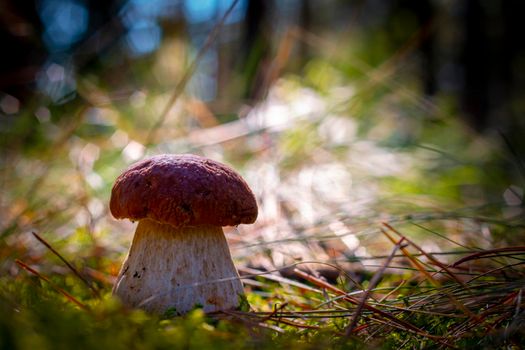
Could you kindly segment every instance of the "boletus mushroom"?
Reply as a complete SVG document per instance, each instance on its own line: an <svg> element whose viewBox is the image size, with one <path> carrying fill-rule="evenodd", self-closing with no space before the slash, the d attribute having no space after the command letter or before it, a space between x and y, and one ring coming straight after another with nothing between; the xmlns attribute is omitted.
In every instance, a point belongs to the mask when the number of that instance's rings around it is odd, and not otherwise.
<svg viewBox="0 0 525 350"><path fill-rule="evenodd" d="M145 159L131 166L117 178L111 193L110 210L116 219L126 218L139 222L128 254L112 291L124 304L156 313L163 313L170 309L180 314L184 314L196 306L201 306L205 312L233 309L239 306L244 289L231 257L222 227L253 223L257 219L258 210L254 195L242 177L228 166L206 158L194 155L170 155L166 154Z"/></svg>

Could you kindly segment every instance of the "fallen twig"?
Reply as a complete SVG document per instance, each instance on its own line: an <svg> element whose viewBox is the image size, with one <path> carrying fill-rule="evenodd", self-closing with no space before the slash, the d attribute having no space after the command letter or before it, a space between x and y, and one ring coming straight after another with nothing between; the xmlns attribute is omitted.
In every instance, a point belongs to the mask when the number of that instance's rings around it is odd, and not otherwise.
<svg viewBox="0 0 525 350"><path fill-rule="evenodd" d="M35 275L46 282L56 291L60 293L66 297L66 299L80 307L80 308L84 310L89 311L88 307L79 301L73 296L61 288L57 286L48 278L42 275L28 265L17 259L14 261L22 268L31 273Z"/></svg>
<svg viewBox="0 0 525 350"><path fill-rule="evenodd" d="M74 274L76 276L90 289L97 298L100 298L100 294L93 285L86 280L75 267L71 264L55 249L45 240L35 232L32 232L33 236L45 246L63 262Z"/></svg>

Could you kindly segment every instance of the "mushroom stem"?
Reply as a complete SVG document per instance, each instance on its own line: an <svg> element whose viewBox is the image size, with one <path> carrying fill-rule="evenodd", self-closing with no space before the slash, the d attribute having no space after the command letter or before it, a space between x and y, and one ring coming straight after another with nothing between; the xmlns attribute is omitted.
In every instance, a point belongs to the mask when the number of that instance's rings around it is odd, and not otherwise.
<svg viewBox="0 0 525 350"><path fill-rule="evenodd" d="M138 307L154 313L162 313L172 307L182 315L198 305L202 306L205 312L210 312L235 308L239 306L243 288L237 271L233 263L222 228L218 226L207 225L178 228L148 219L144 219L139 221L128 255L122 267L112 293L117 295L123 303L132 307Z"/></svg>

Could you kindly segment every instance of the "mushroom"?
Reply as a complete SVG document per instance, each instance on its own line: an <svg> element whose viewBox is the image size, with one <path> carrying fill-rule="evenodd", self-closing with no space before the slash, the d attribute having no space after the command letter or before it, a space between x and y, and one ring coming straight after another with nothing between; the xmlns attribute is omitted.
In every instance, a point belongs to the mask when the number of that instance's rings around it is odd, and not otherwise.
<svg viewBox="0 0 525 350"><path fill-rule="evenodd" d="M118 177L112 189L110 204L111 212L116 219L128 218L138 223L132 243L126 259L122 266L112 292L126 305L155 313L162 313L170 309L180 314L184 314L196 306L202 306L205 313L239 307L243 292L243 287L232 258L221 226L234 226L244 223L252 223L256 220L258 211L255 197L245 181L230 167L209 159L194 155L172 155L166 154L145 159L131 166Z"/></svg>

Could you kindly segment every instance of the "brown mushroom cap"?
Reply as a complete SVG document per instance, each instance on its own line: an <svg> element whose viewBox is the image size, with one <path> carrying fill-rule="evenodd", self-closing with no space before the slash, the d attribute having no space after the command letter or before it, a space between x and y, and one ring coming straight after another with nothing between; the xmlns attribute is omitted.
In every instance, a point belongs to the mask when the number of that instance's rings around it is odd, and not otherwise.
<svg viewBox="0 0 525 350"><path fill-rule="evenodd" d="M110 205L111 212L116 219L127 218L134 220L140 220L146 218L178 227L203 225L230 226L246 223L252 223L256 220L258 212L256 201L252 192L241 176L228 166L209 159L194 155L173 155L168 154L150 157L134 164L125 171L117 178L112 190Z"/></svg>

